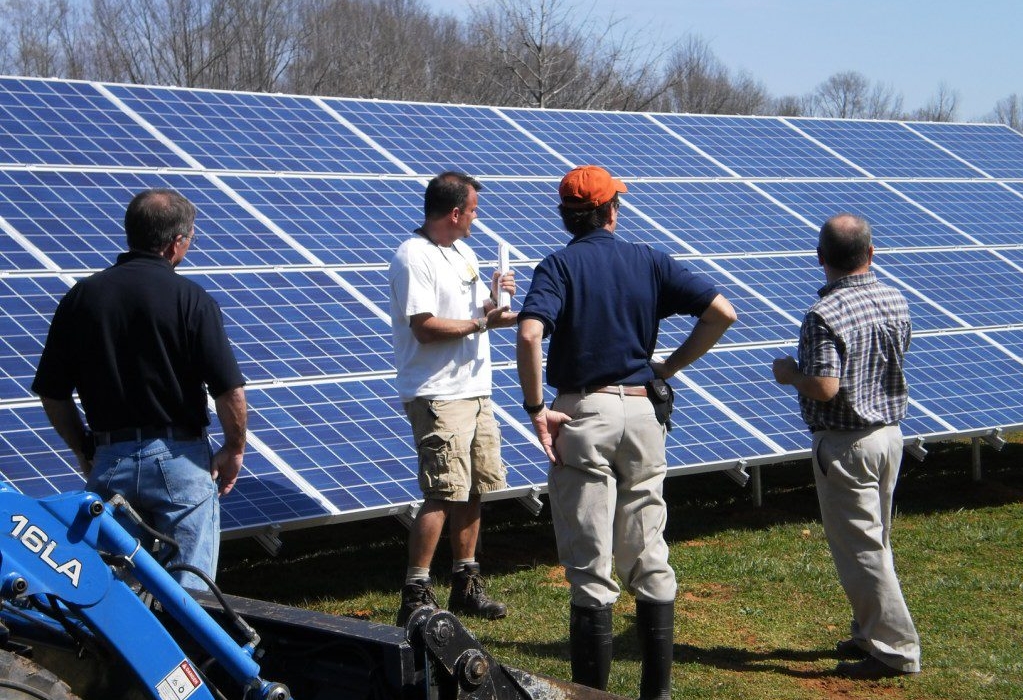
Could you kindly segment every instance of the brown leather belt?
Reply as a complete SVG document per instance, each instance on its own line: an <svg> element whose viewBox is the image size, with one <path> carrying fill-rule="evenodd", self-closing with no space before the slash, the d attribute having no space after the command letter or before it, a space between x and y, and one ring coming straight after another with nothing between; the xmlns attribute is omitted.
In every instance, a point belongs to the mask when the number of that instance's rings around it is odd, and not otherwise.
<svg viewBox="0 0 1023 700"><path fill-rule="evenodd" d="M564 394L577 393L583 393L587 394L600 393L639 397L647 397L648 395L646 387L642 385L607 385L605 386L597 386L559 392Z"/></svg>

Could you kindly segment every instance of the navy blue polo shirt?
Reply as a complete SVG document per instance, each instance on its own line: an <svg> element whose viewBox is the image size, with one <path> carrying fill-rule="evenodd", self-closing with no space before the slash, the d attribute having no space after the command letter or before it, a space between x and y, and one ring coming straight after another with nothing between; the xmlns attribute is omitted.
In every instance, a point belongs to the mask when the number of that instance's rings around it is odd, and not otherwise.
<svg viewBox="0 0 1023 700"><path fill-rule="evenodd" d="M58 400L70 399L76 389L91 429L104 432L126 428L171 425L198 430L209 424L206 390L215 397L245 383L226 335L220 308L212 297L195 282L175 272L169 261L156 254L133 251L121 254L113 266L78 282L62 299L54 315L32 387L37 395Z"/></svg>
<svg viewBox="0 0 1023 700"><path fill-rule="evenodd" d="M546 368L546 383L561 391L611 384L641 385L654 378L649 361L655 349L660 319L676 314L701 315L718 293L712 282L689 271L667 254L644 245L623 241L605 230L599 229L588 234L576 237L563 249L548 256L536 267L518 319L535 318L544 323L544 337L550 336Z"/></svg>

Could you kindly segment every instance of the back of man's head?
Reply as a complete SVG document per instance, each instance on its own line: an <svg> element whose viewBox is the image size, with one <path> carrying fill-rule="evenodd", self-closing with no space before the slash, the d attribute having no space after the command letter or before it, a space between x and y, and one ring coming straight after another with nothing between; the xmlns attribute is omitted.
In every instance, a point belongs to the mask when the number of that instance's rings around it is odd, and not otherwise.
<svg viewBox="0 0 1023 700"><path fill-rule="evenodd" d="M196 212L194 205L186 198L172 189L147 189L135 195L127 207L124 224L129 249L147 252L161 252L178 236L189 236L193 229Z"/></svg>
<svg viewBox="0 0 1023 700"><path fill-rule="evenodd" d="M847 213L841 213L830 218L825 222L820 231L818 245L818 252L823 263L841 272L850 272L866 266L870 260L870 251L872 243L872 233L870 224L862 217Z"/></svg>
<svg viewBox="0 0 1023 700"><path fill-rule="evenodd" d="M477 192L482 191L483 187L479 181L469 175L455 171L447 171L432 178L427 186L424 198L424 212L426 221L445 216L455 208L464 209L469 196L470 187Z"/></svg>

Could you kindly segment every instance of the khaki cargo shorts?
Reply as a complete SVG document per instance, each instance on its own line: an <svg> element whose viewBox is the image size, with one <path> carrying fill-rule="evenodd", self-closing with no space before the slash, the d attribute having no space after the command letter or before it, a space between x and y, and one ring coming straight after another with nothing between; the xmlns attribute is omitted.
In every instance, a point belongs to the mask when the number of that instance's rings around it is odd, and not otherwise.
<svg viewBox="0 0 1023 700"><path fill-rule="evenodd" d="M468 501L471 495L478 495L506 487L506 470L500 457L500 430L493 413L489 396L469 399L439 400L417 398L403 405L411 424L419 461L418 481L424 497L433 500L456 501Z"/></svg>

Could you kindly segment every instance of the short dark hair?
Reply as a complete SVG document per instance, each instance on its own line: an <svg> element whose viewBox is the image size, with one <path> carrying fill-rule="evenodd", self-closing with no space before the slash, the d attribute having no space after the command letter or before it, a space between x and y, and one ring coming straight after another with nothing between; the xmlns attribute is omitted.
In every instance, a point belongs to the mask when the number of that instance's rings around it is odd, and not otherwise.
<svg viewBox="0 0 1023 700"><path fill-rule="evenodd" d="M424 198L424 213L427 220L434 219L446 215L456 208L463 209L469 196L469 187L473 188L477 192L482 191L483 187L479 181L467 174L455 171L446 171L432 178L427 186Z"/></svg>
<svg viewBox="0 0 1023 700"><path fill-rule="evenodd" d="M160 252L178 236L189 236L193 229L197 208L187 199L172 189L156 188L142 191L135 195L127 207L124 224L129 249L150 252Z"/></svg>
<svg viewBox="0 0 1023 700"><path fill-rule="evenodd" d="M589 209L574 209L559 204L558 209L565 229L574 236L584 235L592 231L603 228L610 220L612 206L616 209L621 205L617 193L611 200L595 208Z"/></svg>
<svg viewBox="0 0 1023 700"><path fill-rule="evenodd" d="M872 230L868 221L860 216L848 213L840 213L828 219L819 231L818 252L823 262L839 271L848 272L861 268L869 262L869 254L872 243Z"/></svg>

